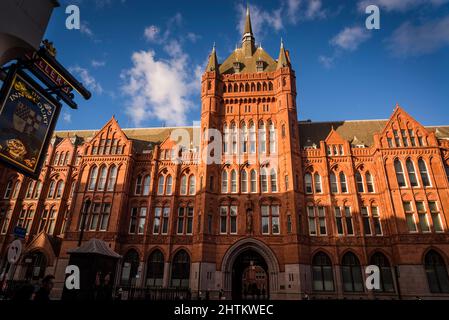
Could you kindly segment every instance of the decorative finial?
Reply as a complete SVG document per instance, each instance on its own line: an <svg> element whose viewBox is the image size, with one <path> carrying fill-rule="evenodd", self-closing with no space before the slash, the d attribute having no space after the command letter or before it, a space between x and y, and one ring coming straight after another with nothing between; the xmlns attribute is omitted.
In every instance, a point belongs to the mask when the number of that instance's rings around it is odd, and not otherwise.
<svg viewBox="0 0 449 320"><path fill-rule="evenodd" d="M42 41L42 44L43 46L51 56L56 57L57 52L53 44L53 42L51 42L47 39L46 39Z"/></svg>
<svg viewBox="0 0 449 320"><path fill-rule="evenodd" d="M246 15L248 16L250 13L249 3L247 1L247 6Z"/></svg>
<svg viewBox="0 0 449 320"><path fill-rule="evenodd" d="M282 36L281 39L281 48L284 48L284 44Z"/></svg>

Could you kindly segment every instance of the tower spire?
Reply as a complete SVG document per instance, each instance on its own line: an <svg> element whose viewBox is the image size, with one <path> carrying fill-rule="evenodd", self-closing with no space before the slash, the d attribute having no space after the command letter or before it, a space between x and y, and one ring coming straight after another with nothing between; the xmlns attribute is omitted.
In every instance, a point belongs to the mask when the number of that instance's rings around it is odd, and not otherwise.
<svg viewBox="0 0 449 320"><path fill-rule="evenodd" d="M213 71L218 72L219 67L218 65L218 61L216 53L216 49L215 42L214 42L211 54L210 53L208 64L206 70L206 72L211 72Z"/></svg>
<svg viewBox="0 0 449 320"><path fill-rule="evenodd" d="M246 14L246 18L244 32L244 37L248 34L253 35L252 28L250 13L250 11L249 4L247 4Z"/></svg>
<svg viewBox="0 0 449 320"><path fill-rule="evenodd" d="M281 37L280 51L277 65L277 69L278 69L290 66L289 65L289 63L286 52L284 47L284 43L282 38Z"/></svg>
<svg viewBox="0 0 449 320"><path fill-rule="evenodd" d="M253 34L251 21L250 12L250 8L248 4L247 6L244 31L242 39L242 47L245 53L245 56L252 56L252 55L255 50L255 39Z"/></svg>

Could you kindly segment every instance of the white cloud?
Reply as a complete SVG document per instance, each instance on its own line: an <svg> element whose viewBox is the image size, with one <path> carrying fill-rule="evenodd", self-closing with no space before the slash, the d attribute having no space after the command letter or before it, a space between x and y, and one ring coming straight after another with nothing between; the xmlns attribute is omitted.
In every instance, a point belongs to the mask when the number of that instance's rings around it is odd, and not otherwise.
<svg viewBox="0 0 449 320"><path fill-rule="evenodd" d="M177 13L167 21L165 30L163 30L158 26L154 25L150 25L144 29L144 37L147 41L158 44L162 44L168 41L173 34L176 34L182 41L187 40L193 43L197 42L201 37L200 35L190 32L184 33L182 29L178 30L182 27L183 18L181 14Z"/></svg>
<svg viewBox="0 0 449 320"><path fill-rule="evenodd" d="M404 23L394 31L392 35L387 41L389 50L396 56L417 56L432 53L445 46L449 46L449 15L439 20L430 21L421 25L413 25L409 22Z"/></svg>
<svg viewBox="0 0 449 320"><path fill-rule="evenodd" d="M101 67L103 67L107 64L106 63L105 61L96 60L92 60L91 63L92 67L96 68Z"/></svg>
<svg viewBox="0 0 449 320"><path fill-rule="evenodd" d="M350 51L354 51L365 41L370 38L370 33L365 29L356 25L355 27L347 27L339 33L331 40L331 44L341 49Z"/></svg>
<svg viewBox="0 0 449 320"><path fill-rule="evenodd" d="M64 112L63 115L63 121L67 123L71 123L72 119L71 118L71 114L70 114L66 112Z"/></svg>
<svg viewBox="0 0 449 320"><path fill-rule="evenodd" d="M287 15L289 19L292 23L297 23L299 17L298 16L298 12L300 8L302 1L303 0L287 0Z"/></svg>
<svg viewBox="0 0 449 320"><path fill-rule="evenodd" d="M250 5L250 9L253 31L259 39L264 37L262 33L268 29L271 29L277 32L283 29L286 24L296 24L300 21L313 20L327 17L327 12L323 8L322 0L281 0L280 6L270 10L266 10L259 6L255 5ZM246 15L246 6L240 3L236 6L237 12L237 18L239 22L237 26L237 31L242 32L244 28Z"/></svg>
<svg viewBox="0 0 449 320"><path fill-rule="evenodd" d="M157 26L153 25L152 25L145 28L144 33L146 40L151 41L156 41L160 34L160 30Z"/></svg>
<svg viewBox="0 0 449 320"><path fill-rule="evenodd" d="M255 5L250 5L250 10L251 18L253 33L261 39L261 32L267 28L270 28L276 31L283 29L282 8L280 8L270 11L265 10ZM237 30L242 33L244 29L246 18L246 6L240 3L237 7L238 17L239 22L237 26Z"/></svg>
<svg viewBox="0 0 449 320"><path fill-rule="evenodd" d="M122 89L123 93L130 98L129 103L126 107L125 111L130 117L136 126L139 126L143 121L154 118L162 121L168 125L181 125L186 124L187 118L187 113L195 106L190 98L200 90L200 77L202 69L198 66L194 67L192 72L192 66L188 55L184 53L178 40L171 40L164 48L170 58L167 60L156 58L156 53L152 50L135 52L132 56L133 67L123 72L121 76L124 82Z"/></svg>
<svg viewBox="0 0 449 320"><path fill-rule="evenodd" d="M319 63L323 65L326 69L328 69L332 68L334 63L335 57L320 55L318 58Z"/></svg>
<svg viewBox="0 0 449 320"><path fill-rule="evenodd" d="M323 8L322 0L286 0L286 12L290 22L294 24L301 20L313 20L322 18L326 17L327 13Z"/></svg>
<svg viewBox="0 0 449 320"><path fill-rule="evenodd" d="M200 38L201 40L201 36L192 32L188 32L186 36L187 39L193 43L196 43Z"/></svg>
<svg viewBox="0 0 449 320"><path fill-rule="evenodd" d="M449 0L363 0L359 2L359 9L365 11L365 8L369 5L376 5L388 11L397 11L404 12L422 5L426 5L439 6L449 2Z"/></svg>
<svg viewBox="0 0 449 320"><path fill-rule="evenodd" d="M96 36L94 34L93 32L90 28L88 22L84 21L82 21L80 25L80 32L85 35L92 39Z"/></svg>
<svg viewBox="0 0 449 320"><path fill-rule="evenodd" d="M352 27L346 27L336 35L328 42L334 47L332 55L319 55L318 60L324 68L328 69L333 67L337 59L341 57L342 53L346 51L353 51L357 50L359 46L370 38L371 34L364 28L357 26Z"/></svg>
<svg viewBox="0 0 449 320"><path fill-rule="evenodd" d="M103 93L103 89L100 83L98 83L96 79L89 73L88 69L80 67L81 66L74 66L69 68L69 71L75 74L80 77L81 81L80 82L90 90L98 94L102 94Z"/></svg>

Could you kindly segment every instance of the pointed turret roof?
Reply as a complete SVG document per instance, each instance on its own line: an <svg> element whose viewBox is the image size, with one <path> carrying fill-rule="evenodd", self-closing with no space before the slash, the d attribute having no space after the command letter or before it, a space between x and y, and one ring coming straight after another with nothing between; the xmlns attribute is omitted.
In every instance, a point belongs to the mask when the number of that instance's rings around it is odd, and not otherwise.
<svg viewBox="0 0 449 320"><path fill-rule="evenodd" d="M246 34L248 34L253 35L252 28L249 5L247 5L246 16L245 26L244 31L244 36L243 34L244 38Z"/></svg>
<svg viewBox="0 0 449 320"><path fill-rule="evenodd" d="M289 66L289 62L287 56L284 46L283 40L281 38L281 43L279 56L277 64L277 69L278 69Z"/></svg>
<svg viewBox="0 0 449 320"><path fill-rule="evenodd" d="M208 66L207 64L206 72L213 72L211 71L219 72L219 68L218 61L216 54L216 50L215 45L214 43L212 51L209 57Z"/></svg>

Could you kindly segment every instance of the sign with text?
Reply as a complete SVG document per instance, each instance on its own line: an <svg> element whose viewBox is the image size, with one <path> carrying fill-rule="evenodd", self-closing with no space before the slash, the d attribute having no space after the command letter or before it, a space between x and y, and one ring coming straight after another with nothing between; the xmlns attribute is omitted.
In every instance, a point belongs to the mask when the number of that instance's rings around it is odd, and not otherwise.
<svg viewBox="0 0 449 320"><path fill-rule="evenodd" d="M46 75L54 84L61 88L62 91L68 94L73 90L73 85L68 81L49 63L43 58L39 56L37 52L31 52L33 53L28 53L24 56L31 61L33 61L33 65Z"/></svg>
<svg viewBox="0 0 449 320"><path fill-rule="evenodd" d="M46 92L33 80L28 76L14 67L12 67L1 91L0 110L0 160L14 169L27 175L33 178L37 178L49 143L62 105Z"/></svg>
<svg viewBox="0 0 449 320"><path fill-rule="evenodd" d="M15 227L13 232L16 237L22 239L24 239L26 236L27 231L26 228L20 227L21 226L17 226Z"/></svg>

